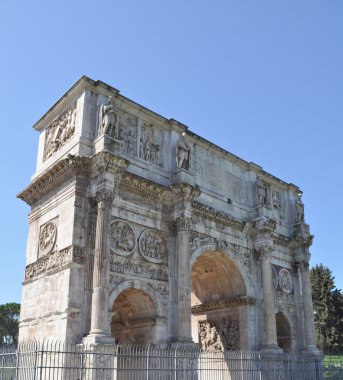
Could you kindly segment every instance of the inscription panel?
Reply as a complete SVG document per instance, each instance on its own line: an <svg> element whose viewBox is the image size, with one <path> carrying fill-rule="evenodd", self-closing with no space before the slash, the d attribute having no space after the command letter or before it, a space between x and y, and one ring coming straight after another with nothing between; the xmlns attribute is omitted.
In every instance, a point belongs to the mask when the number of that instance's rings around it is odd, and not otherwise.
<svg viewBox="0 0 343 380"><path fill-rule="evenodd" d="M248 204L248 199L246 186L240 177L232 173L226 168L223 166L226 162L221 158L216 156L212 153L196 145L194 155L194 170L196 177L199 177L204 185L207 184L212 188L226 196L227 196L239 203L244 204Z"/></svg>

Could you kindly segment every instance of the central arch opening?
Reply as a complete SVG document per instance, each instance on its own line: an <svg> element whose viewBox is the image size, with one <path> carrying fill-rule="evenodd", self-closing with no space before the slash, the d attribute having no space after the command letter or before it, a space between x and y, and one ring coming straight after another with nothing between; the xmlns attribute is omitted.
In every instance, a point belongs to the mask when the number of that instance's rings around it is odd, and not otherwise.
<svg viewBox="0 0 343 380"><path fill-rule="evenodd" d="M154 302L150 296L145 292L141 290L133 288L125 290L118 295L113 304L112 310L113 314L111 324L111 333L118 343L123 344L148 344L154 342L156 321L156 307Z"/></svg>
<svg viewBox="0 0 343 380"><path fill-rule="evenodd" d="M246 289L242 275L235 262L223 252L211 251L203 254L197 258L192 268L191 276L192 288L191 300L192 312L192 337L194 341L198 343L201 348L208 350L225 350L248 349L242 346L241 331L247 327L242 325L246 315Z"/></svg>

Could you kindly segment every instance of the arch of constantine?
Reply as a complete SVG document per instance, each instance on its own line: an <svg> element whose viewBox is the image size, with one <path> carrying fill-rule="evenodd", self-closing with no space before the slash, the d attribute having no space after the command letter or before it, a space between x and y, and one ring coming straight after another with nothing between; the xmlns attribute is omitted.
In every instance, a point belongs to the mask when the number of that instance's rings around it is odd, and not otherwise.
<svg viewBox="0 0 343 380"><path fill-rule="evenodd" d="M309 270L311 235L305 220L300 188L264 171L260 166L237 157L194 133L178 121L167 119L122 96L119 91L102 82L83 77L33 126L40 136L36 171L31 184L17 196L31 206L20 327L20 339L49 338L78 342L148 344L196 344L207 350L283 350L287 352L316 352Z"/></svg>

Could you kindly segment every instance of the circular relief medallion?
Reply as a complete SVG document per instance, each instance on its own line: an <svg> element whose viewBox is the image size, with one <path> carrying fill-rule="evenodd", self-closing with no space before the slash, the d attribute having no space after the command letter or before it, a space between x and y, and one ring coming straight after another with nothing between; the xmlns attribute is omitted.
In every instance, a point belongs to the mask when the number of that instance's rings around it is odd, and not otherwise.
<svg viewBox="0 0 343 380"><path fill-rule="evenodd" d="M50 253L53 249L55 245L57 234L57 228L54 222L49 222L45 224L41 230L39 241L39 246L40 256Z"/></svg>
<svg viewBox="0 0 343 380"><path fill-rule="evenodd" d="M272 282L274 291L276 288L277 290L278 284L278 275L276 270L274 266L272 266Z"/></svg>
<svg viewBox="0 0 343 380"><path fill-rule="evenodd" d="M131 254L134 250L136 246L136 240L134 232L132 228L128 223L123 221L118 220L111 223L111 250L118 254L123 256L127 256Z"/></svg>
<svg viewBox="0 0 343 380"><path fill-rule="evenodd" d="M145 259L151 262L155 263L159 263L163 262L166 256L166 245L164 239L156 232L152 230L145 230L141 235L139 239L139 248L140 252Z"/></svg>
<svg viewBox="0 0 343 380"><path fill-rule="evenodd" d="M279 272L278 278L279 284L282 290L287 293L291 293L293 289L293 283L291 274L288 269L282 268Z"/></svg>

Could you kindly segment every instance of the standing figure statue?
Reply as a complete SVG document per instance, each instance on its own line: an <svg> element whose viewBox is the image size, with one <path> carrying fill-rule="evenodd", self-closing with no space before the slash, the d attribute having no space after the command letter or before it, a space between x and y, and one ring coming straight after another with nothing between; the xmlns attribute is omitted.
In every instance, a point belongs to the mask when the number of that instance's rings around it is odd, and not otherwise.
<svg viewBox="0 0 343 380"><path fill-rule="evenodd" d="M258 177L256 183L257 189L256 187L257 195L257 201L258 205L267 205L267 189L261 178Z"/></svg>
<svg viewBox="0 0 343 380"><path fill-rule="evenodd" d="M299 223L304 222L304 205L302 201L300 196L299 196L296 201L296 222Z"/></svg>
<svg viewBox="0 0 343 380"><path fill-rule="evenodd" d="M99 116L99 135L103 134L107 134L111 137L116 138L116 123L117 115L116 115L112 97L109 97L106 103L101 105L100 107Z"/></svg>
<svg viewBox="0 0 343 380"><path fill-rule="evenodd" d="M177 168L189 169L190 163L190 147L186 141L182 138L180 138L177 143L176 152L176 158Z"/></svg>

